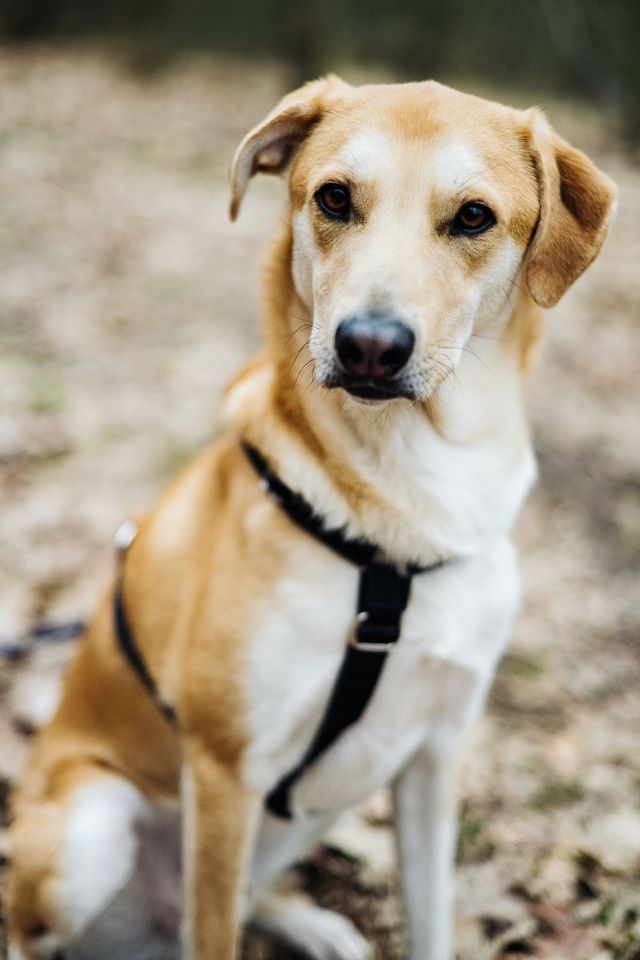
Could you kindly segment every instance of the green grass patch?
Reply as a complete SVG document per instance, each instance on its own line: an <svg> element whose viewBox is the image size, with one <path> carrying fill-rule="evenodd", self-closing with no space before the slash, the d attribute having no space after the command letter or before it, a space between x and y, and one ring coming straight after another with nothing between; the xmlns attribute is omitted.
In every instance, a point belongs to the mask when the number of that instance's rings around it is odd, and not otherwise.
<svg viewBox="0 0 640 960"><path fill-rule="evenodd" d="M485 819L479 816L463 812L459 821L456 859L458 863L477 863L485 861L491 858L495 851L495 846L487 834L487 823Z"/></svg>
<svg viewBox="0 0 640 960"><path fill-rule="evenodd" d="M41 373L31 381L28 400L28 407L31 413L43 415L60 414L67 408L67 390L63 381L51 375L45 373Z"/></svg>
<svg viewBox="0 0 640 960"><path fill-rule="evenodd" d="M578 781L557 779L548 781L542 784L529 799L529 807L538 810L546 810L570 805L583 799L585 795L584 789Z"/></svg>
<svg viewBox="0 0 640 960"><path fill-rule="evenodd" d="M503 659L500 666L500 670L503 676L523 679L528 680L535 680L541 677L545 670L543 661L533 656L512 651L506 654Z"/></svg>

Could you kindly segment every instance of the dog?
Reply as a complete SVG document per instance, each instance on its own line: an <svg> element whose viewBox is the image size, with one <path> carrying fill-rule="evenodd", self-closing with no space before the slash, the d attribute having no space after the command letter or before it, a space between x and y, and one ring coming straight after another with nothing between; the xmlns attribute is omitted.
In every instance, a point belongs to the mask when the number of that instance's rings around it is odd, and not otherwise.
<svg viewBox="0 0 640 960"><path fill-rule="evenodd" d="M523 383L541 327L540 307L551 307L593 260L605 239L615 202L615 186L586 156L558 136L538 109L519 111L430 82L353 87L330 75L288 94L239 146L231 168L231 217L236 217L251 176L259 172L288 175L289 209L264 278L266 346L231 383L224 399L222 435L170 487L155 508L120 533L121 563L69 668L57 714L40 734L14 802L8 899L11 960L234 960L245 921L318 960L367 960L373 950L350 920L276 891L275 880L316 843L340 812L391 784L411 960L451 960L456 765L467 731L478 716L518 605L519 581L510 531L536 473L523 404Z"/></svg>

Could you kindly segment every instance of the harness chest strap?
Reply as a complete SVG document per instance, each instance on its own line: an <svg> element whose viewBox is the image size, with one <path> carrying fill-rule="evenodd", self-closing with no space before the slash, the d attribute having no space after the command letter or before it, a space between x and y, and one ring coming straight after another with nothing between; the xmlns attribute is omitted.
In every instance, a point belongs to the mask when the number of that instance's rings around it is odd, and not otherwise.
<svg viewBox="0 0 640 960"><path fill-rule="evenodd" d="M339 671L322 720L309 747L300 761L279 782L266 797L267 808L278 817L291 818L290 796L291 788L313 762L333 744L342 732L359 720L372 696L382 672L388 652L399 638L401 617L408 601L411 581L411 574L400 575L394 569L382 564L372 564L361 570L357 613Z"/></svg>
<svg viewBox="0 0 640 960"><path fill-rule="evenodd" d="M262 454L248 443L242 443L245 454L258 475L261 488L274 499L293 522L349 562L361 567L357 611L340 668L321 722L307 750L300 761L279 781L266 797L265 803L270 812L281 818L291 818L290 793L297 780L337 739L346 729L358 721L372 697L390 650L399 639L402 615L408 603L413 574L433 571L442 566L445 560L426 567L410 565L402 572L394 565L378 561L378 546L364 539L347 537L341 528L326 529L321 518L301 495L293 491L271 470ZM128 624L122 598L122 579L124 555L135 535L135 524L128 520L118 531L116 542L120 558L120 570L114 594L114 615L117 639L123 653L167 719L177 725L175 710L163 700L135 642Z"/></svg>

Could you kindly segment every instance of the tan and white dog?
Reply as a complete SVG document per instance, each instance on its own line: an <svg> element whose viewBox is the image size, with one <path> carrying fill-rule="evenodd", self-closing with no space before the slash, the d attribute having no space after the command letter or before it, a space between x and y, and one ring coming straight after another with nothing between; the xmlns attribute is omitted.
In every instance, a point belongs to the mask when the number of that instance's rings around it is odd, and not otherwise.
<svg viewBox="0 0 640 960"><path fill-rule="evenodd" d="M169 960L233 960L243 920L269 931L317 960L365 960L372 950L350 921L298 899L289 900L272 891L279 874L308 850L342 809L358 803L385 783L392 785L412 960L448 960L452 955L452 866L455 830L453 787L455 761L465 733L481 708L518 603L518 577L510 530L535 473L523 405L523 378L540 329L538 305L550 307L598 254L614 204L614 185L581 153L556 135L538 110L518 111L431 83L354 87L329 76L289 95L240 145L231 169L231 213L235 218L249 180L258 171L288 174L290 209L272 256L265 284L266 347L233 382L226 396L226 431L139 521L139 533L127 554L122 593L133 635L164 701L176 709L180 732L168 724L116 644L110 588L69 669L57 715L41 733L15 801L8 906L12 960ZM239 441L253 443L289 487L303 495L327 525L370 539L393 564L453 561L414 579L401 633L365 714L300 779L292 793L293 821L280 821L264 811L264 796L303 755L325 709L354 616L359 571L295 525L261 489Z"/></svg>

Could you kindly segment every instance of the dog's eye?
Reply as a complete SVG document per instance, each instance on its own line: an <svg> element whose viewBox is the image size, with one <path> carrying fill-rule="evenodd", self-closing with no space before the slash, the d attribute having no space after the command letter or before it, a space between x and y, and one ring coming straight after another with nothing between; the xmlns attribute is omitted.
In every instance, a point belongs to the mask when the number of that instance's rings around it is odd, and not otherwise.
<svg viewBox="0 0 640 960"><path fill-rule="evenodd" d="M464 204L459 210L451 226L451 232L453 235L462 234L469 236L473 236L483 232L495 224L496 221L493 212L484 204L477 202L470 202Z"/></svg>
<svg viewBox="0 0 640 960"><path fill-rule="evenodd" d="M330 217L345 221L348 219L351 207L349 191L347 187L334 183L327 183L320 187L315 196L316 201L321 210Z"/></svg>

